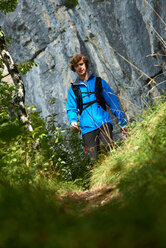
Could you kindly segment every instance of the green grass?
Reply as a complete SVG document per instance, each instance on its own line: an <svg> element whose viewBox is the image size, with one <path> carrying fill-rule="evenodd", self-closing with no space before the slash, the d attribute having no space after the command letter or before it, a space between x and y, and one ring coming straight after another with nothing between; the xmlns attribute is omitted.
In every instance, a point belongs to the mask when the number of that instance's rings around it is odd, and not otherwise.
<svg viewBox="0 0 166 248"><path fill-rule="evenodd" d="M125 141L124 145L115 149L111 151L110 155L106 157L101 161L97 164L93 171L91 181L91 187L98 187L105 184L107 185L112 183L117 184L128 176L132 176L137 175L140 170L147 172L149 176L155 168L161 169L166 163L166 103L161 104L161 105L154 107L146 112L145 113L143 121L137 124L129 133L129 138ZM144 172L141 176L144 177ZM140 183L142 183L143 177L142 179Z"/></svg>
<svg viewBox="0 0 166 248"><path fill-rule="evenodd" d="M162 103L145 113L143 120L134 127L130 132L130 136L123 145L114 150L106 157L96 165L92 172L91 183L91 188L112 184L115 186L114 195L119 197L113 199L107 204L92 210L84 215L80 215L81 208L85 206L86 202L83 202L84 206L70 197L61 202L57 193L60 189L62 193L71 189L75 190L74 185L61 184L57 181L43 177L39 184L18 185L10 184L10 179L5 183L5 179L0 181L0 247L17 247L73 248L106 248L110 247L127 248L150 248L166 248L166 242L165 233L166 223L166 143L165 139L166 135L166 104Z"/></svg>

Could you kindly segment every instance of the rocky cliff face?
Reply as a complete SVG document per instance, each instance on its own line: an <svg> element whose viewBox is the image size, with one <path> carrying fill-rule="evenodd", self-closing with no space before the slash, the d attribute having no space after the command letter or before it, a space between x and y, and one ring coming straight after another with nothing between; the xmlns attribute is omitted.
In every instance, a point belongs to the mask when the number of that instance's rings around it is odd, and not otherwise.
<svg viewBox="0 0 166 248"><path fill-rule="evenodd" d="M82 53L88 56L91 61L90 71L102 77L109 83L119 99L128 119L135 115L139 110L147 105L148 95L155 97L157 93L154 81L147 77L154 78L160 85L160 89L164 87L165 69L166 65L163 54L166 54L166 9L165 0L79 0L77 7L67 6L63 0L20 0L15 12L0 17L0 23L6 35L12 38L12 44L7 46L15 63L19 63L28 59L34 59L38 66L33 69L23 76L26 92L26 104L37 106L37 109L42 111L42 115L46 116L52 113L58 113L57 120L62 123L67 123L66 108L66 100L69 83L75 79L75 74L69 70L69 59L76 53ZM51 97L55 97L55 103L51 104L48 102Z"/></svg>

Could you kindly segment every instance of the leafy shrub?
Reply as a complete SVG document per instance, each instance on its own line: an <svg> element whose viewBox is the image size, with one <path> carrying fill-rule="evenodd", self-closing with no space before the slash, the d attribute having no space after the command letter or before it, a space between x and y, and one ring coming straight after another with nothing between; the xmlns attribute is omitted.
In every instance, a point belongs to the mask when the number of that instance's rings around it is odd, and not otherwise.
<svg viewBox="0 0 166 248"><path fill-rule="evenodd" d="M76 180L80 184L83 180L87 171L88 171L87 160L84 153L82 142L78 133L75 133L70 130L62 130L61 127L56 126L56 122L55 120L56 114L47 117L45 120L40 117L40 113L34 112L35 108L33 107L27 108L28 117L31 122L33 127L33 131L28 131L24 125L21 125L17 115L17 109L13 107L13 98L17 88L1 81L0 88L0 111L1 109L0 119L0 174L13 184L20 184L36 182L39 183L42 178L52 178L52 180L56 179L68 181L72 181Z"/></svg>
<svg viewBox="0 0 166 248"><path fill-rule="evenodd" d="M1 0L0 3L0 11L3 11L5 14L9 12L13 12L15 10L17 3L18 5L18 0Z"/></svg>

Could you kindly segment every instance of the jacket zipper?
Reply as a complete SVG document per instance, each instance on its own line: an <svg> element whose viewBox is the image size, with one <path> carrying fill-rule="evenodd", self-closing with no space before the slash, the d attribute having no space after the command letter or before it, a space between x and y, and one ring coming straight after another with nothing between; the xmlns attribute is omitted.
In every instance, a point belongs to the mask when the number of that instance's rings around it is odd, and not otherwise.
<svg viewBox="0 0 166 248"><path fill-rule="evenodd" d="M93 112L92 108L93 104L89 107L91 107L91 116L95 126L96 128L97 126L94 120L93 116ZM87 84L87 92L90 93L90 83L89 84L89 90L88 87L88 82ZM90 94L89 95L89 103L90 101Z"/></svg>

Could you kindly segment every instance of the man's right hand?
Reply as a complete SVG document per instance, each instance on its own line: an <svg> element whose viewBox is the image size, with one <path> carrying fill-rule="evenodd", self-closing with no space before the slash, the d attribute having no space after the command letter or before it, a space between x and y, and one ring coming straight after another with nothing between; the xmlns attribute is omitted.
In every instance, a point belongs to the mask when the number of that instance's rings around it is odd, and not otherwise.
<svg viewBox="0 0 166 248"><path fill-rule="evenodd" d="M78 130L78 126L77 122L72 122L71 124L71 128L74 130Z"/></svg>

